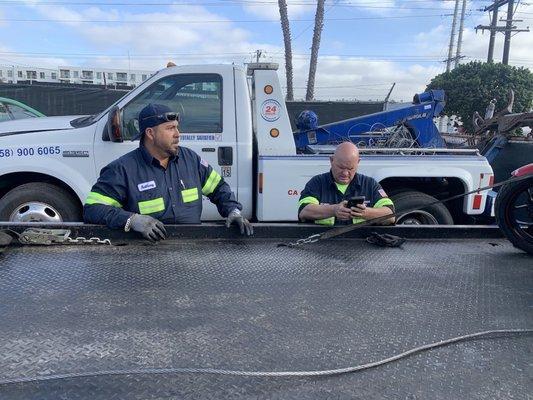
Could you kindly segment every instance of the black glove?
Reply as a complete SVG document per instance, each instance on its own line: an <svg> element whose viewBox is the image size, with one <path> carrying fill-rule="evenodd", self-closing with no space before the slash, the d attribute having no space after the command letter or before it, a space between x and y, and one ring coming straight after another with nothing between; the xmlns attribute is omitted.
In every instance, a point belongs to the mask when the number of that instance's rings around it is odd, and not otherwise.
<svg viewBox="0 0 533 400"><path fill-rule="evenodd" d="M372 244L382 247L399 247L407 240L401 237L389 234L379 234L376 232L372 232L370 236L366 238L366 241Z"/></svg>
<svg viewBox="0 0 533 400"><path fill-rule="evenodd" d="M231 224L235 223L239 226L241 234L249 236L253 235L253 227L247 219L243 217L237 208L230 213L226 219L226 227L229 228Z"/></svg>
<svg viewBox="0 0 533 400"><path fill-rule="evenodd" d="M138 232L142 234L142 236L152 242L163 240L167 237L167 233L163 223L160 221L150 216L138 214L134 214L131 218L130 225L131 229Z"/></svg>

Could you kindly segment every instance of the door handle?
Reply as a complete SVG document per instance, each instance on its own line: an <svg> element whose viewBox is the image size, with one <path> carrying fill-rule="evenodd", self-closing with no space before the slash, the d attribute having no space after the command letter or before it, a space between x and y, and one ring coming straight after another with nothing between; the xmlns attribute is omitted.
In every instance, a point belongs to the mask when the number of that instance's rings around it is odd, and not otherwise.
<svg viewBox="0 0 533 400"><path fill-rule="evenodd" d="M221 166L231 166L233 163L233 148L230 146L224 146L218 148L218 164Z"/></svg>

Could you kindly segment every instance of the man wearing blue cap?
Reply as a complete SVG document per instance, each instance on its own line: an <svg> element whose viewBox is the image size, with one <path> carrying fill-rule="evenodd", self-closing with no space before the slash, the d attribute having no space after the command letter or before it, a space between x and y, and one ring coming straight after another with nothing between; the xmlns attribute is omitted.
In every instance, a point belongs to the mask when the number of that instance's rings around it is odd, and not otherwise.
<svg viewBox="0 0 533 400"><path fill-rule="evenodd" d="M164 105L156 104L148 104L139 114L139 127L141 135L139 148L124 155L103 168L84 205L84 219L86 223L104 224L111 228L137 231L150 241L158 241L166 238L167 234L163 223L180 224L199 224L202 208L202 195L207 196L217 207L220 214L226 218L226 227L236 223L240 228L241 234L253 235L252 225L241 215L242 205L237 201L229 186L219 174L193 151L185 147L179 146L180 133L178 129L179 115Z"/></svg>

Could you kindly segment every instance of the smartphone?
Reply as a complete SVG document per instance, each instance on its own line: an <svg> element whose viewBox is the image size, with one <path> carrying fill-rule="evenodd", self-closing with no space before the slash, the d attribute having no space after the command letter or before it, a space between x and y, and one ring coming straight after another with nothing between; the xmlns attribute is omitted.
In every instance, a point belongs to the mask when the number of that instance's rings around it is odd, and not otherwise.
<svg viewBox="0 0 533 400"><path fill-rule="evenodd" d="M348 208L355 207L358 205L363 204L365 201L365 196L356 196L349 199L346 207Z"/></svg>

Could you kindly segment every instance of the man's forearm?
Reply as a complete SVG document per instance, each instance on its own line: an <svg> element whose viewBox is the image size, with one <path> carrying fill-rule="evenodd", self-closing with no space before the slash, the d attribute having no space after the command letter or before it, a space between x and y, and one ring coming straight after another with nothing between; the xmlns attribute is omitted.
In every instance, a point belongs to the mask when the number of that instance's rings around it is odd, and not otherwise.
<svg viewBox="0 0 533 400"><path fill-rule="evenodd" d="M367 208L368 217L366 219L368 220L376 218L382 217L393 214L393 210L391 208L387 207L379 207L377 208ZM390 218L379 222L379 224L385 225L392 224L395 222L395 217Z"/></svg>
<svg viewBox="0 0 533 400"><path fill-rule="evenodd" d="M112 229L123 229L127 220L131 215L133 213L123 210L122 208L101 204L95 204L89 205L85 204L83 211L84 223L102 224Z"/></svg>
<svg viewBox="0 0 533 400"><path fill-rule="evenodd" d="M226 182L222 182L214 191L211 195L208 196L211 202L216 205L220 215L225 218L235 209L242 210L242 205L237 201L235 196L230 187Z"/></svg>
<svg viewBox="0 0 533 400"><path fill-rule="evenodd" d="M335 215L334 205L326 204L308 204L301 210L299 216L300 220L311 220L311 221L329 218Z"/></svg>

